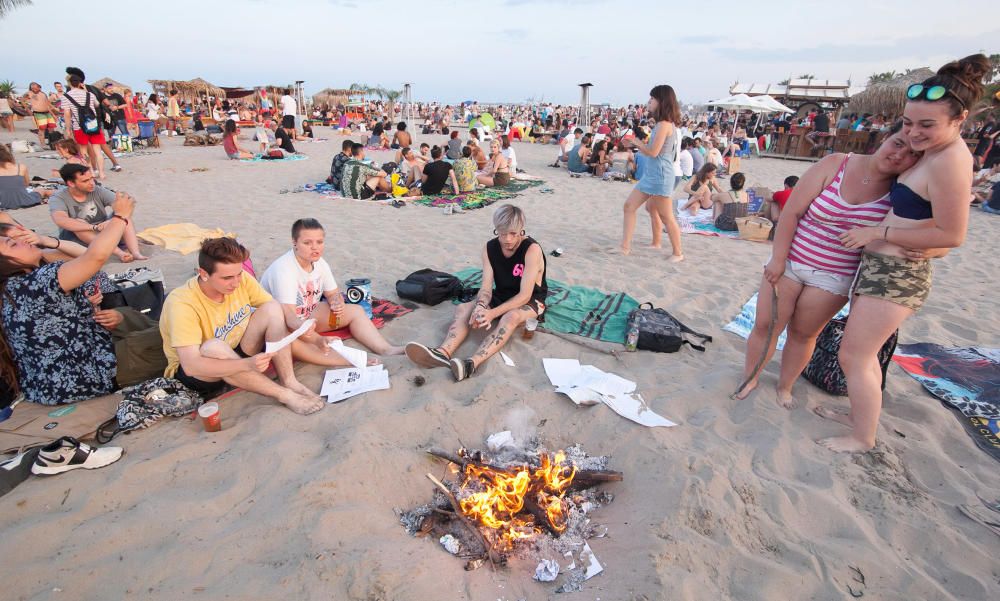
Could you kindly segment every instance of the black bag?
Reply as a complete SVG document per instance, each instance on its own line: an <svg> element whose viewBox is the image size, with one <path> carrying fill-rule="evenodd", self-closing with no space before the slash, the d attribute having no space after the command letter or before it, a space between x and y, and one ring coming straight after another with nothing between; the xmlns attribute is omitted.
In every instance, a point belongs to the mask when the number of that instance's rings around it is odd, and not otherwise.
<svg viewBox="0 0 1000 601"><path fill-rule="evenodd" d="M700 339L703 343L712 341L712 337L694 331L683 324L663 309L654 307L651 303L644 303L637 308L631 311L627 319L626 333L636 326L639 333L637 344L637 349L671 353L679 351L683 345L687 344L697 351L705 352L704 346L696 344L687 339L685 333Z"/></svg>
<svg viewBox="0 0 1000 601"><path fill-rule="evenodd" d="M50 149L51 150L55 150L55 144L63 139L64 137L62 133L55 130L50 129L45 133L45 137Z"/></svg>
<svg viewBox="0 0 1000 601"><path fill-rule="evenodd" d="M81 105L67 93L63 95L77 108L79 125L84 134L93 135L100 132L100 122L90 105L90 91L86 90L85 105Z"/></svg>
<svg viewBox="0 0 1000 601"><path fill-rule="evenodd" d="M103 298L101 304L101 309L112 309L122 307L132 308L153 320L158 321L161 313L165 297L162 273L144 268L137 268L112 277L112 281L116 289L110 292L103 292Z"/></svg>
<svg viewBox="0 0 1000 601"><path fill-rule="evenodd" d="M450 274L429 269L423 269L409 274L405 279L396 281L396 291L398 296L403 299L407 299L430 305L436 305L443 301L454 297L461 292L462 287L459 279Z"/></svg>
<svg viewBox="0 0 1000 601"><path fill-rule="evenodd" d="M802 374L810 383L831 394L841 396L847 396L847 387L846 378L839 363L838 356L847 318L841 318L830 320L818 337L815 349L809 362ZM878 353L878 359L882 374L882 390L885 390L887 370L898 341L898 329L888 339Z"/></svg>

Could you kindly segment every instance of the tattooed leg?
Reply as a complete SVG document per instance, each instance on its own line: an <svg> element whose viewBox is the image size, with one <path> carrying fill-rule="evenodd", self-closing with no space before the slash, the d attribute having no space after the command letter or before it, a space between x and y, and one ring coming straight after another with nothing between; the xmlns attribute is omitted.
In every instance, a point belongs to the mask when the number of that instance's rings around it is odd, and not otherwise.
<svg viewBox="0 0 1000 601"><path fill-rule="evenodd" d="M472 358L477 370L480 365L497 352L505 345L518 326L522 323L530 316L534 315L533 311L524 311L522 306L521 309L509 311L500 319L498 329L487 337Z"/></svg>
<svg viewBox="0 0 1000 601"><path fill-rule="evenodd" d="M475 307L475 303L469 303L461 304L456 311L455 317L448 330L446 337L438 349L446 353L449 357L453 356L455 352L465 340L469 332L470 328L468 321Z"/></svg>

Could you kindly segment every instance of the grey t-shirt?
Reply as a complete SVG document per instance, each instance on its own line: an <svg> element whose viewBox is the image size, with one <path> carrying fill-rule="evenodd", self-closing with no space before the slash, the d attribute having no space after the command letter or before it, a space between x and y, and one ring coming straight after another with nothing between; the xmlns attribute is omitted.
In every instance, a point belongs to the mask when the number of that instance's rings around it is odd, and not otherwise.
<svg viewBox="0 0 1000 601"><path fill-rule="evenodd" d="M60 210L66 212L70 218L79 219L91 224L99 224L110 218L110 210L115 198L115 193L101 186L96 186L93 192L89 193L85 201L79 203L71 196L68 188L63 188L51 196L49 200L50 214Z"/></svg>

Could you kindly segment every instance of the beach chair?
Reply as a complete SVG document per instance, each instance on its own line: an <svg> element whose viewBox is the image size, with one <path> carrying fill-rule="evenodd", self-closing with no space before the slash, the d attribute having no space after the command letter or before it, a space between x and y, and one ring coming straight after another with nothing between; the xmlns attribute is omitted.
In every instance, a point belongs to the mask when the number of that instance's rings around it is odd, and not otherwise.
<svg viewBox="0 0 1000 601"><path fill-rule="evenodd" d="M159 146L158 137L155 128L155 122L148 120L141 120L137 122L138 128L138 135L133 139L133 143L146 147L152 146L157 147Z"/></svg>
<svg viewBox="0 0 1000 601"><path fill-rule="evenodd" d="M740 146L740 149L736 151L735 156L741 158L748 158L751 156L750 145L749 139L744 139ZM756 139L754 142L756 146Z"/></svg>

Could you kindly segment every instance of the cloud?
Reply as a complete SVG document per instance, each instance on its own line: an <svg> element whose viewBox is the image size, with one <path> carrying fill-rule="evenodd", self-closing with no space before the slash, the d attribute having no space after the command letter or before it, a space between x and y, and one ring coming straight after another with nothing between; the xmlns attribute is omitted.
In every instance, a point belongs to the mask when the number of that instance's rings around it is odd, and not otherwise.
<svg viewBox="0 0 1000 601"><path fill-rule="evenodd" d="M683 36L679 38L679 42L686 44L710 44L726 39L722 36L706 35L693 35L691 36Z"/></svg>
<svg viewBox="0 0 1000 601"><path fill-rule="evenodd" d="M523 40L527 38L529 34L528 30L523 28L507 28L497 32L498 35L511 40Z"/></svg>
<svg viewBox="0 0 1000 601"><path fill-rule="evenodd" d="M941 36L930 39L927 35L899 38L879 43L834 43L802 48L771 48L759 46L743 47L715 47L715 53L728 59L748 62L801 63L805 61L812 63L866 63L874 61L899 60L917 60L945 56L959 57L978 52L981 48L994 47L1000 31L995 31L967 36Z"/></svg>

